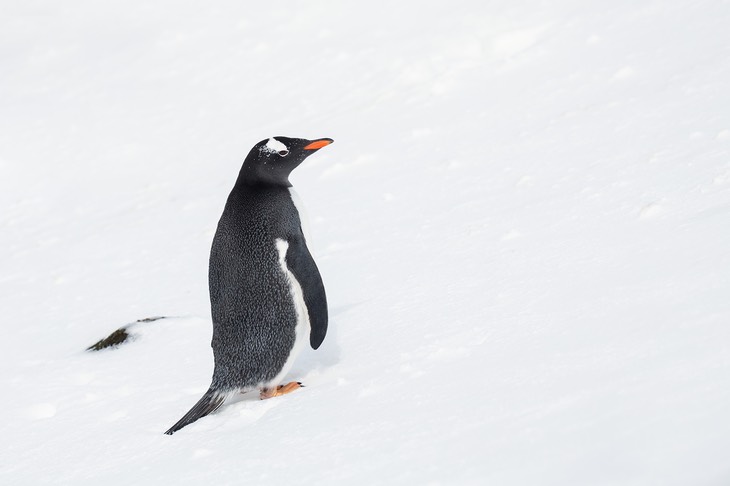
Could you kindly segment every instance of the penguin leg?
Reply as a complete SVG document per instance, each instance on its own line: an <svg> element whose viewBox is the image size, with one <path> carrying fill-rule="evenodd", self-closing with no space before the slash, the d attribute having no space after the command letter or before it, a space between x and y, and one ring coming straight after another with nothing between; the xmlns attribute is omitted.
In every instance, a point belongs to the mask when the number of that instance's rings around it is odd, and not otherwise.
<svg viewBox="0 0 730 486"><path fill-rule="evenodd" d="M303 386L300 382L291 382L284 385L280 385L275 388L262 388L260 392L260 399L262 400L279 396L287 394Z"/></svg>

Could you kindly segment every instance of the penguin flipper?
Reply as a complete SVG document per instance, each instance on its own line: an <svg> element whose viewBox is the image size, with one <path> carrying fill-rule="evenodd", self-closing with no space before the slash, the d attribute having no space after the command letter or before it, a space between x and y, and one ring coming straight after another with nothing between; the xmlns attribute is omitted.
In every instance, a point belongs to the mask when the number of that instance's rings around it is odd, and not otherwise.
<svg viewBox="0 0 730 486"><path fill-rule="evenodd" d="M209 389L203 396L181 419L165 432L166 435L171 435L184 427L213 412L219 408L224 402L228 395L215 390Z"/></svg>
<svg viewBox="0 0 730 486"><path fill-rule="evenodd" d="M304 301L308 311L311 329L310 334L310 344L313 349L317 349L321 344L327 332L328 316L326 296L324 286L317 266L307 247L303 237L296 237L289 240L289 246L286 256L286 265L300 284L303 293Z"/></svg>

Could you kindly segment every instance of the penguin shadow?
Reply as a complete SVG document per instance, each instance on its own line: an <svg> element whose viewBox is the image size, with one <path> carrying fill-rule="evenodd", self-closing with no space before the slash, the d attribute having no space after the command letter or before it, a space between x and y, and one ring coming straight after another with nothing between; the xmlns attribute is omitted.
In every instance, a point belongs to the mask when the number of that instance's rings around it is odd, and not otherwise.
<svg viewBox="0 0 730 486"><path fill-rule="evenodd" d="M330 310L330 322L328 328L326 337L319 348L315 350L308 346L302 351L289 373L289 378L306 380L307 375L314 373L320 374L326 372L326 370L335 366L340 362L342 350L339 341L339 336L340 326L337 317L365 303L364 301L335 307Z"/></svg>

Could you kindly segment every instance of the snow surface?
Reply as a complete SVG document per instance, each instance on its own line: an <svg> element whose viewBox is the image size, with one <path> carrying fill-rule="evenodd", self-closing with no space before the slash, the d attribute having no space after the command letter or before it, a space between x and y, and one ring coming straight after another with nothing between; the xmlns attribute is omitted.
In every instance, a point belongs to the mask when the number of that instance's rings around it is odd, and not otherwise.
<svg viewBox="0 0 730 486"><path fill-rule="evenodd" d="M283 2L10 1L0 5L0 273L2 417L0 484L270 484L730 485L730 5L729 1L617 1ZM208 250L219 215L245 155L257 141L275 135L336 140L295 170L291 178L312 216L312 244L329 294L331 330L319 351L306 350L289 375L308 387L266 402L247 395L170 437L163 434L207 389L212 371L207 274ZM126 323L158 314L173 318L136 325L136 340L115 350L90 353L83 349Z"/></svg>

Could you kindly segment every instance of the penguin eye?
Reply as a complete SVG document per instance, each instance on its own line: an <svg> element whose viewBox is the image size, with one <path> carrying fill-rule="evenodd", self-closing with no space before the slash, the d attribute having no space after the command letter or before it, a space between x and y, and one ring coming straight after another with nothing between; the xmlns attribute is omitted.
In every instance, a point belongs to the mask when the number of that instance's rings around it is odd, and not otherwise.
<svg viewBox="0 0 730 486"><path fill-rule="evenodd" d="M278 151L278 155L282 156L283 157L287 155L288 155L289 151L287 150L280 150L282 151Z"/></svg>

